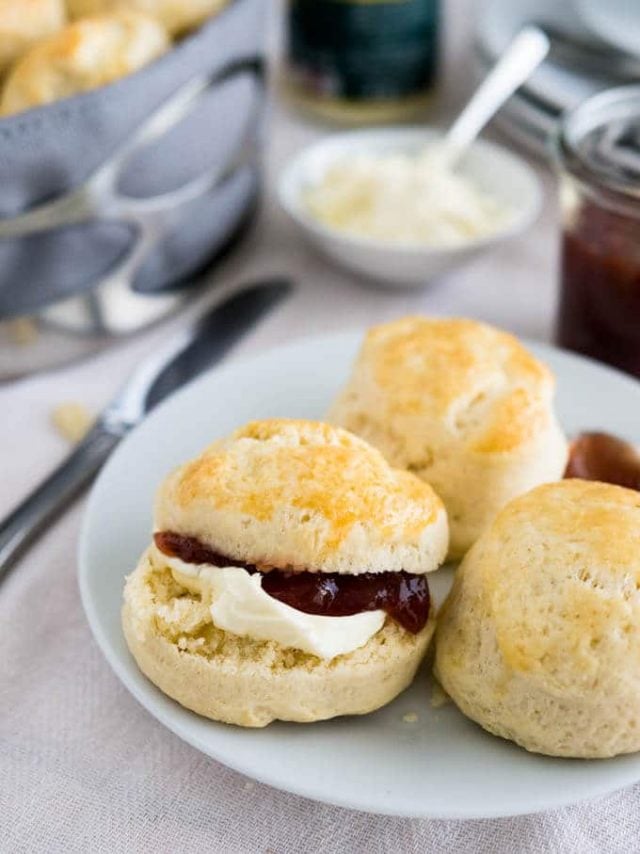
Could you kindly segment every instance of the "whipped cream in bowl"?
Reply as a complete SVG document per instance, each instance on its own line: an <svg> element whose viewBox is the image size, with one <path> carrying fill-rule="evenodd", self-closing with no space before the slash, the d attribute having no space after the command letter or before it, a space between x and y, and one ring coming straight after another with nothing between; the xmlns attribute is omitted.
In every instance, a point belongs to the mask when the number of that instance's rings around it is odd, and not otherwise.
<svg viewBox="0 0 640 854"><path fill-rule="evenodd" d="M542 195L537 177L526 163L503 147L483 141L475 141L458 165L450 167L441 132L427 128L393 128L363 130L330 136L300 153L285 170L278 185L281 205L310 242L336 262L370 279L391 286L424 286L439 275L499 243L522 232L532 223L540 210Z"/></svg>

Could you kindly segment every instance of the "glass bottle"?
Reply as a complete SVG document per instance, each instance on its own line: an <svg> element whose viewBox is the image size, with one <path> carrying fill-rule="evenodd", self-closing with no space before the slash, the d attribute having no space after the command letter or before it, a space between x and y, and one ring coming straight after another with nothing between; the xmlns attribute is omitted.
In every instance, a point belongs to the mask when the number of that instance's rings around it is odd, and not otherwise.
<svg viewBox="0 0 640 854"><path fill-rule="evenodd" d="M288 0L286 29L287 41L284 78L287 91L297 105L326 119L347 124L363 124L401 121L423 112L430 99L435 80L437 58L438 0Z"/></svg>

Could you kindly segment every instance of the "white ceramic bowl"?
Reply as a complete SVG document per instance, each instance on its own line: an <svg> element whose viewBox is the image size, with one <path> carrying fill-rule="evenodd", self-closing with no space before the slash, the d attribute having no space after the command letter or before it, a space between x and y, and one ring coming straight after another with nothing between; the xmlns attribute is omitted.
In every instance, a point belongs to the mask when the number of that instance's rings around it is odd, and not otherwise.
<svg viewBox="0 0 640 854"><path fill-rule="evenodd" d="M442 132L427 127L370 129L332 135L302 151L286 168L280 178L278 192L281 205L307 238L326 255L345 267L387 286L424 286L434 278L456 266L469 261L480 253L505 240L521 233L535 220L541 207L542 195L540 184L533 170L520 159L501 146L484 141L476 141L460 163L459 169L471 176L478 185L514 210L514 216L507 226L488 236L456 247L438 248L379 241L345 234L320 222L307 211L303 198L305 191L320 181L328 168L336 161L352 153L417 152L424 146L442 140Z"/></svg>

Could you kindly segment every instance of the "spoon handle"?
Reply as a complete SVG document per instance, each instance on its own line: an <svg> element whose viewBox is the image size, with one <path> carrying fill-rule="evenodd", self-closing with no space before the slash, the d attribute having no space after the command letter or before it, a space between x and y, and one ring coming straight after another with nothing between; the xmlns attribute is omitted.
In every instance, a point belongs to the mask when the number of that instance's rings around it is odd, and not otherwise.
<svg viewBox="0 0 640 854"><path fill-rule="evenodd" d="M529 25L520 30L474 94L447 133L446 138L450 166L457 161L487 123L502 105L531 74L547 55L550 45L549 40L539 27Z"/></svg>

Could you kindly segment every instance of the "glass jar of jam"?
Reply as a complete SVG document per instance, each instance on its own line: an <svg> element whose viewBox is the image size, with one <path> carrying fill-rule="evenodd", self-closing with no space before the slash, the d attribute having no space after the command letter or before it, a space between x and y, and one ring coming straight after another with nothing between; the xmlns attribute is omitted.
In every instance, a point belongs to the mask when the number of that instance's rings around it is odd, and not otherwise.
<svg viewBox="0 0 640 854"><path fill-rule="evenodd" d="M556 150L561 169L561 202L563 222L560 293L557 326L557 340L560 345L608 363L640 377L640 84L605 91L588 99L563 119L558 137Z"/></svg>

